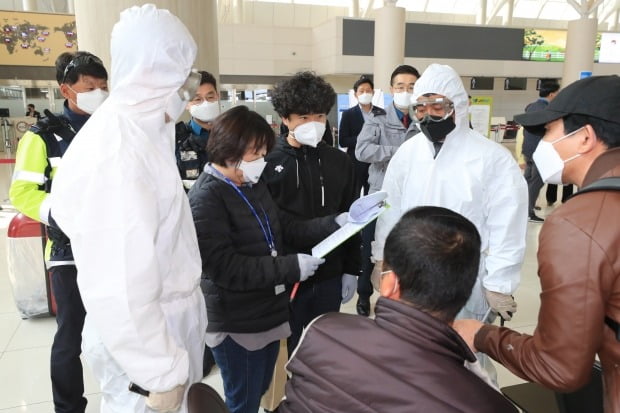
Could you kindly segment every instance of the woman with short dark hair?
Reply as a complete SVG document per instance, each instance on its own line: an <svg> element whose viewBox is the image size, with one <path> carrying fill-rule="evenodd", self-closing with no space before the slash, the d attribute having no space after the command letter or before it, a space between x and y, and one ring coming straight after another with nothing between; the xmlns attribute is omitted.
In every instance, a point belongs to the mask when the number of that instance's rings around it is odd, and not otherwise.
<svg viewBox="0 0 620 413"><path fill-rule="evenodd" d="M279 340L290 336L287 287L309 278L324 260L303 254L284 255L283 245L292 243L300 248L309 248L338 228L333 215L313 220L297 221L280 211L272 199L265 184L259 179L265 164L264 157L274 145L275 139L272 129L260 115L244 106L237 106L222 114L215 120L207 147L208 156L210 161L190 191L189 198L197 233L202 261L202 287L207 307L208 321L206 340L222 373L227 404L232 413L257 413L260 399L270 384L277 356Z"/></svg>

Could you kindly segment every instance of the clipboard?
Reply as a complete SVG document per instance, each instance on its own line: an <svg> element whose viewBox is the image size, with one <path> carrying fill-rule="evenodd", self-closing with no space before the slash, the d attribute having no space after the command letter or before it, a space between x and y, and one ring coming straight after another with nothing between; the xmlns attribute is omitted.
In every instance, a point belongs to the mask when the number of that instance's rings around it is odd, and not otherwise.
<svg viewBox="0 0 620 413"><path fill-rule="evenodd" d="M386 200L388 192L380 191L360 198L353 202L349 211L348 219L346 224L319 243L312 248L311 256L322 258L360 231L368 224L376 219L385 211L388 206Z"/></svg>

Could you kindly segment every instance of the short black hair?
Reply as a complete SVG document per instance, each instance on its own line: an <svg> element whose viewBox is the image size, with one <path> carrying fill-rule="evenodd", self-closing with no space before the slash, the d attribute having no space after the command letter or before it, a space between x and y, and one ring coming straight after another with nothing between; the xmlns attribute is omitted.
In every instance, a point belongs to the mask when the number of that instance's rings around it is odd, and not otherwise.
<svg viewBox="0 0 620 413"><path fill-rule="evenodd" d="M366 83L370 85L370 86L374 91L374 84L370 78L366 76L362 75L354 84L353 89L356 94L359 87L359 86Z"/></svg>
<svg viewBox="0 0 620 413"><path fill-rule="evenodd" d="M394 79L397 75L402 74L409 74L414 75L417 80L420 76L420 75L417 69L409 65L400 65L392 72L390 80L390 85L392 86L394 82Z"/></svg>
<svg viewBox="0 0 620 413"><path fill-rule="evenodd" d="M289 118L291 114L303 115L310 114L327 114L336 101L336 94L332 86L321 77L312 72L307 71L303 72L299 72L290 78L278 83L275 87L272 94L272 103L275 110L281 118Z"/></svg>
<svg viewBox="0 0 620 413"><path fill-rule="evenodd" d="M568 134L575 131L588 124L592 126L597 136L609 149L617 147L620 147L620 119L616 122L611 122L590 116L578 114L570 114L564 117L563 116L564 133Z"/></svg>
<svg viewBox="0 0 620 413"><path fill-rule="evenodd" d="M539 97L545 98L548 97L551 93L555 93L556 92L560 89L560 85L558 81L554 79L541 79L541 81L539 91Z"/></svg>
<svg viewBox="0 0 620 413"><path fill-rule="evenodd" d="M402 300L421 310L429 313L446 322L451 322L469 299L478 274L481 242L479 234L474 224L460 214L445 208L432 206L421 206L408 211L398 222L387 237L384 250L384 269L392 270L398 276Z"/></svg>
<svg viewBox="0 0 620 413"><path fill-rule="evenodd" d="M108 79L108 74L101 60L96 56L88 52L81 51L75 52L65 52L58 56L55 63L56 77L58 84L66 83L70 85L77 83L82 75L91 76L98 79Z"/></svg>
<svg viewBox="0 0 620 413"><path fill-rule="evenodd" d="M207 84L211 84L217 91L217 82L214 76L210 73L206 71L199 71L197 72L201 75L200 84L200 85Z"/></svg>
<svg viewBox="0 0 620 413"><path fill-rule="evenodd" d="M210 132L208 142L206 147L209 160L217 165L226 166L228 162L235 163L240 162L248 147L251 145L260 150L264 145L268 152L272 149L275 143L275 135L269 124L261 115L256 112L249 110L246 106L240 105L232 108L219 115L214 121L213 126Z"/></svg>
<svg viewBox="0 0 620 413"><path fill-rule="evenodd" d="M35 105L31 103L26 106L29 107L30 109L30 107L34 109L35 107Z"/></svg>

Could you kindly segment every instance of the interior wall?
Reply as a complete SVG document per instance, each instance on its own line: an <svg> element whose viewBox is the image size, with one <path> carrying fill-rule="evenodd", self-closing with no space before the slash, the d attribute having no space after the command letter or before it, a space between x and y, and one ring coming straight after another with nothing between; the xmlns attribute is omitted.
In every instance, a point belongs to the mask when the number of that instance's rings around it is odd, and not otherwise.
<svg viewBox="0 0 620 413"><path fill-rule="evenodd" d="M219 26L219 51L220 73L228 75L242 75L275 76L289 75L300 70L312 68L312 28L296 28L246 24L240 25L228 25L224 24Z"/></svg>

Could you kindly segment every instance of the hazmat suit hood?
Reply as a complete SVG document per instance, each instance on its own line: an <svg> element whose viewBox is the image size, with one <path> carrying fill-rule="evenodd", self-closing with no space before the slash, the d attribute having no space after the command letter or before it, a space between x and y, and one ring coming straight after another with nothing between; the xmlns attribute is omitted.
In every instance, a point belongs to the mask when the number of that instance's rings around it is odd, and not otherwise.
<svg viewBox="0 0 620 413"><path fill-rule="evenodd" d="M483 288L511 295L519 285L521 264L524 258L527 223L527 187L521 171L510 152L504 147L468 127L468 97L459 75L449 65L431 64L414 85L414 99L426 94L439 94L445 96L454 103L456 128L448 134L438 154L429 138L421 132L403 143L390 160L381 189L388 193L388 203L392 206L378 218L372 250L375 260L383 259L383 251L388 234L405 212L417 206L430 205L445 207L463 215L475 225L481 235L481 257L478 277L470 297L461 314L467 318L483 319L488 307Z"/></svg>
<svg viewBox="0 0 620 413"><path fill-rule="evenodd" d="M153 115L160 114L163 121L167 105L174 104L177 92L185 82L195 60L197 49L196 44L188 30L181 21L167 10L157 9L152 3L141 7L135 6L125 10L121 13L119 22L114 26L111 35L111 97L116 103L128 106L127 110ZM158 51L156 53L144 53L145 48ZM138 21L140 30L136 30Z"/></svg>
<svg viewBox="0 0 620 413"><path fill-rule="evenodd" d="M431 64L423 73L414 86L414 93L413 98L416 100L423 95L431 93L445 96L454 103L455 119L456 128L447 136L455 135L464 128L468 128L468 96L461 79L457 72L450 66L438 64Z"/></svg>

